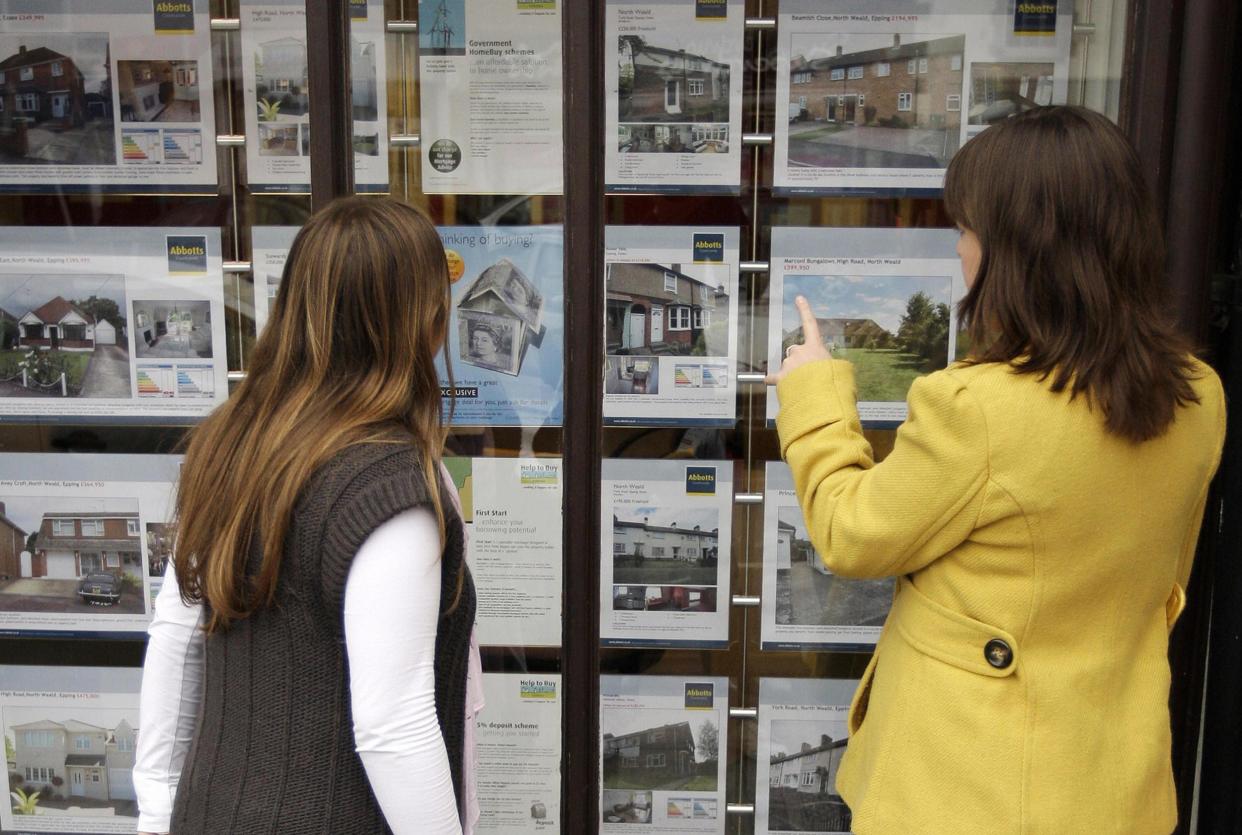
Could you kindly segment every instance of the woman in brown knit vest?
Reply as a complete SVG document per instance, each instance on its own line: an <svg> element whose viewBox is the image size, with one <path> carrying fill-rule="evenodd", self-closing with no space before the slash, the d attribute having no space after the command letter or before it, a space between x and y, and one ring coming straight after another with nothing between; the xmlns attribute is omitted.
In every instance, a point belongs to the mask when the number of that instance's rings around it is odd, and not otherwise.
<svg viewBox="0 0 1242 835"><path fill-rule="evenodd" d="M257 343L248 376L232 397L191 433L176 500L176 554L157 601L144 672L142 730L134 773L142 832L163 833L470 833L475 810L469 725L480 706L477 649L472 639L475 597L463 554L463 529L452 487L439 464L445 436L436 360L445 342L451 309L445 252L433 225L417 210L389 199L349 197L314 215L292 245L270 323Z"/></svg>

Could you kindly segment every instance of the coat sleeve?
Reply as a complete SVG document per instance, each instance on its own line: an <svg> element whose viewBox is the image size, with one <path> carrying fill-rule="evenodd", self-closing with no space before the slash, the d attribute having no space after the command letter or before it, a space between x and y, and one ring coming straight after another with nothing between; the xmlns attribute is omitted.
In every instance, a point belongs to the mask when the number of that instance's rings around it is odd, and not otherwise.
<svg viewBox="0 0 1242 835"><path fill-rule="evenodd" d="M828 570L840 576L864 578L908 574L931 563L967 538L980 515L988 479L987 429L983 413L973 396L949 370L917 379L908 393L908 418L898 431L892 453L877 465L859 421L852 364L842 360L822 360L795 369L777 386L781 407L777 422L783 456L789 464L812 543Z"/></svg>

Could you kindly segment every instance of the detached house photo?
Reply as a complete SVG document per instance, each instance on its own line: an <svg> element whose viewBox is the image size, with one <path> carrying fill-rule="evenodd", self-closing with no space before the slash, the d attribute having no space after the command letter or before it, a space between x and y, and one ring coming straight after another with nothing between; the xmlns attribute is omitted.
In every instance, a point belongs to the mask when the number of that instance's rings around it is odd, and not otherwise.
<svg viewBox="0 0 1242 835"><path fill-rule="evenodd" d="M717 58L674 47L652 43L637 35L623 35L618 40L618 122L729 123L730 66ZM707 41L696 45L701 49L711 46Z"/></svg>
<svg viewBox="0 0 1242 835"><path fill-rule="evenodd" d="M719 537L718 510L686 507L647 508L631 516L614 515L612 529L613 553L613 582L619 584L715 586L717 582Z"/></svg>
<svg viewBox="0 0 1242 835"><path fill-rule="evenodd" d="M0 495L0 574L8 575L0 581L0 611L142 614L146 609L142 597L144 572L141 528L137 500L114 498L78 498Z"/></svg>
<svg viewBox="0 0 1242 835"><path fill-rule="evenodd" d="M0 33L0 162L11 164L73 164L90 165L115 164L116 156L111 107L112 83L110 72L108 36L102 34Z"/></svg>
<svg viewBox="0 0 1242 835"><path fill-rule="evenodd" d="M10 707L4 710L6 747L10 754L7 771L9 792L29 796L37 794L34 806L35 814L44 817L77 817L103 818L122 825L137 814L132 774L138 731L137 711L110 709L44 709Z"/></svg>
<svg viewBox="0 0 1242 835"><path fill-rule="evenodd" d="M807 720L775 720L770 723L771 751L769 766L769 829L775 831L799 831L823 833L849 833L851 824L850 811L836 790L835 781L847 744L845 723Z"/></svg>
<svg viewBox="0 0 1242 835"><path fill-rule="evenodd" d="M114 275L63 275L0 274L0 293L12 322L10 345L0 348L0 397L56 397L127 398L131 396L130 363L123 277Z"/></svg>
<svg viewBox="0 0 1242 835"><path fill-rule="evenodd" d="M964 36L957 36L843 34L839 35L794 35L789 70L789 160L792 165L815 167L912 168L943 168L960 145L964 84Z"/></svg>
<svg viewBox="0 0 1242 835"><path fill-rule="evenodd" d="M606 302L605 335L607 354L611 356L642 355L665 355L722 357L728 355L728 330L731 300L726 289L727 269L721 265L633 263L612 262L606 266Z"/></svg>
<svg viewBox="0 0 1242 835"><path fill-rule="evenodd" d="M603 744L602 782L605 789L658 791L662 790L713 791L717 788L718 746L718 730L715 711L629 710L603 708L600 716Z"/></svg>

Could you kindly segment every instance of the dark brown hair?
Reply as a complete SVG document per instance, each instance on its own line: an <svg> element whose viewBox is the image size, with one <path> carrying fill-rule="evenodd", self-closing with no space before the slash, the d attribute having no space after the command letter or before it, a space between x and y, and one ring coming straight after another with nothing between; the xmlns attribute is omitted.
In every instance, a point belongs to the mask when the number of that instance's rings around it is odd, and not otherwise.
<svg viewBox="0 0 1242 835"><path fill-rule="evenodd" d="M959 227L977 235L982 253L977 275L957 311L968 326L971 347L967 362L1006 362L1021 372L1051 379L1051 390L1086 396L1092 407L1100 409L1109 433L1138 443L1161 435L1173 419L1176 408L1198 399L1189 382L1196 376L1188 342L1176 330L1163 283L1164 252L1161 229L1135 152L1121 131L1105 117L1078 106L1039 107L1001 122L969 141L949 163L944 190L946 208Z"/></svg>
<svg viewBox="0 0 1242 835"><path fill-rule="evenodd" d="M388 198L354 197L337 200L309 219L292 244L270 320L256 345L249 373L234 395L190 433L176 498L176 574L184 599L206 601L210 613L207 631L216 631L274 601L284 542L295 503L312 473L343 447L370 440L412 443L422 465L443 541L445 516L440 494L439 461L445 438L440 384L434 360L444 345L450 313L450 285L445 252L433 224L418 210ZM257 572L247 570L248 553L255 536L262 545L262 561Z"/></svg>

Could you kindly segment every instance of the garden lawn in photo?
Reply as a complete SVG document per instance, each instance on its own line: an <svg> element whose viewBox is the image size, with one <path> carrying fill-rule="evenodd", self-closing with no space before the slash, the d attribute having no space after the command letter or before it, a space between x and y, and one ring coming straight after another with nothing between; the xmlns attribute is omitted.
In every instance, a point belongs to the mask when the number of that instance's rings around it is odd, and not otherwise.
<svg viewBox="0 0 1242 835"><path fill-rule="evenodd" d="M899 349L844 348L833 351L834 356L851 362L854 366L859 401L883 402L904 400L914 380L928 372L927 360L914 354L904 352Z"/></svg>

